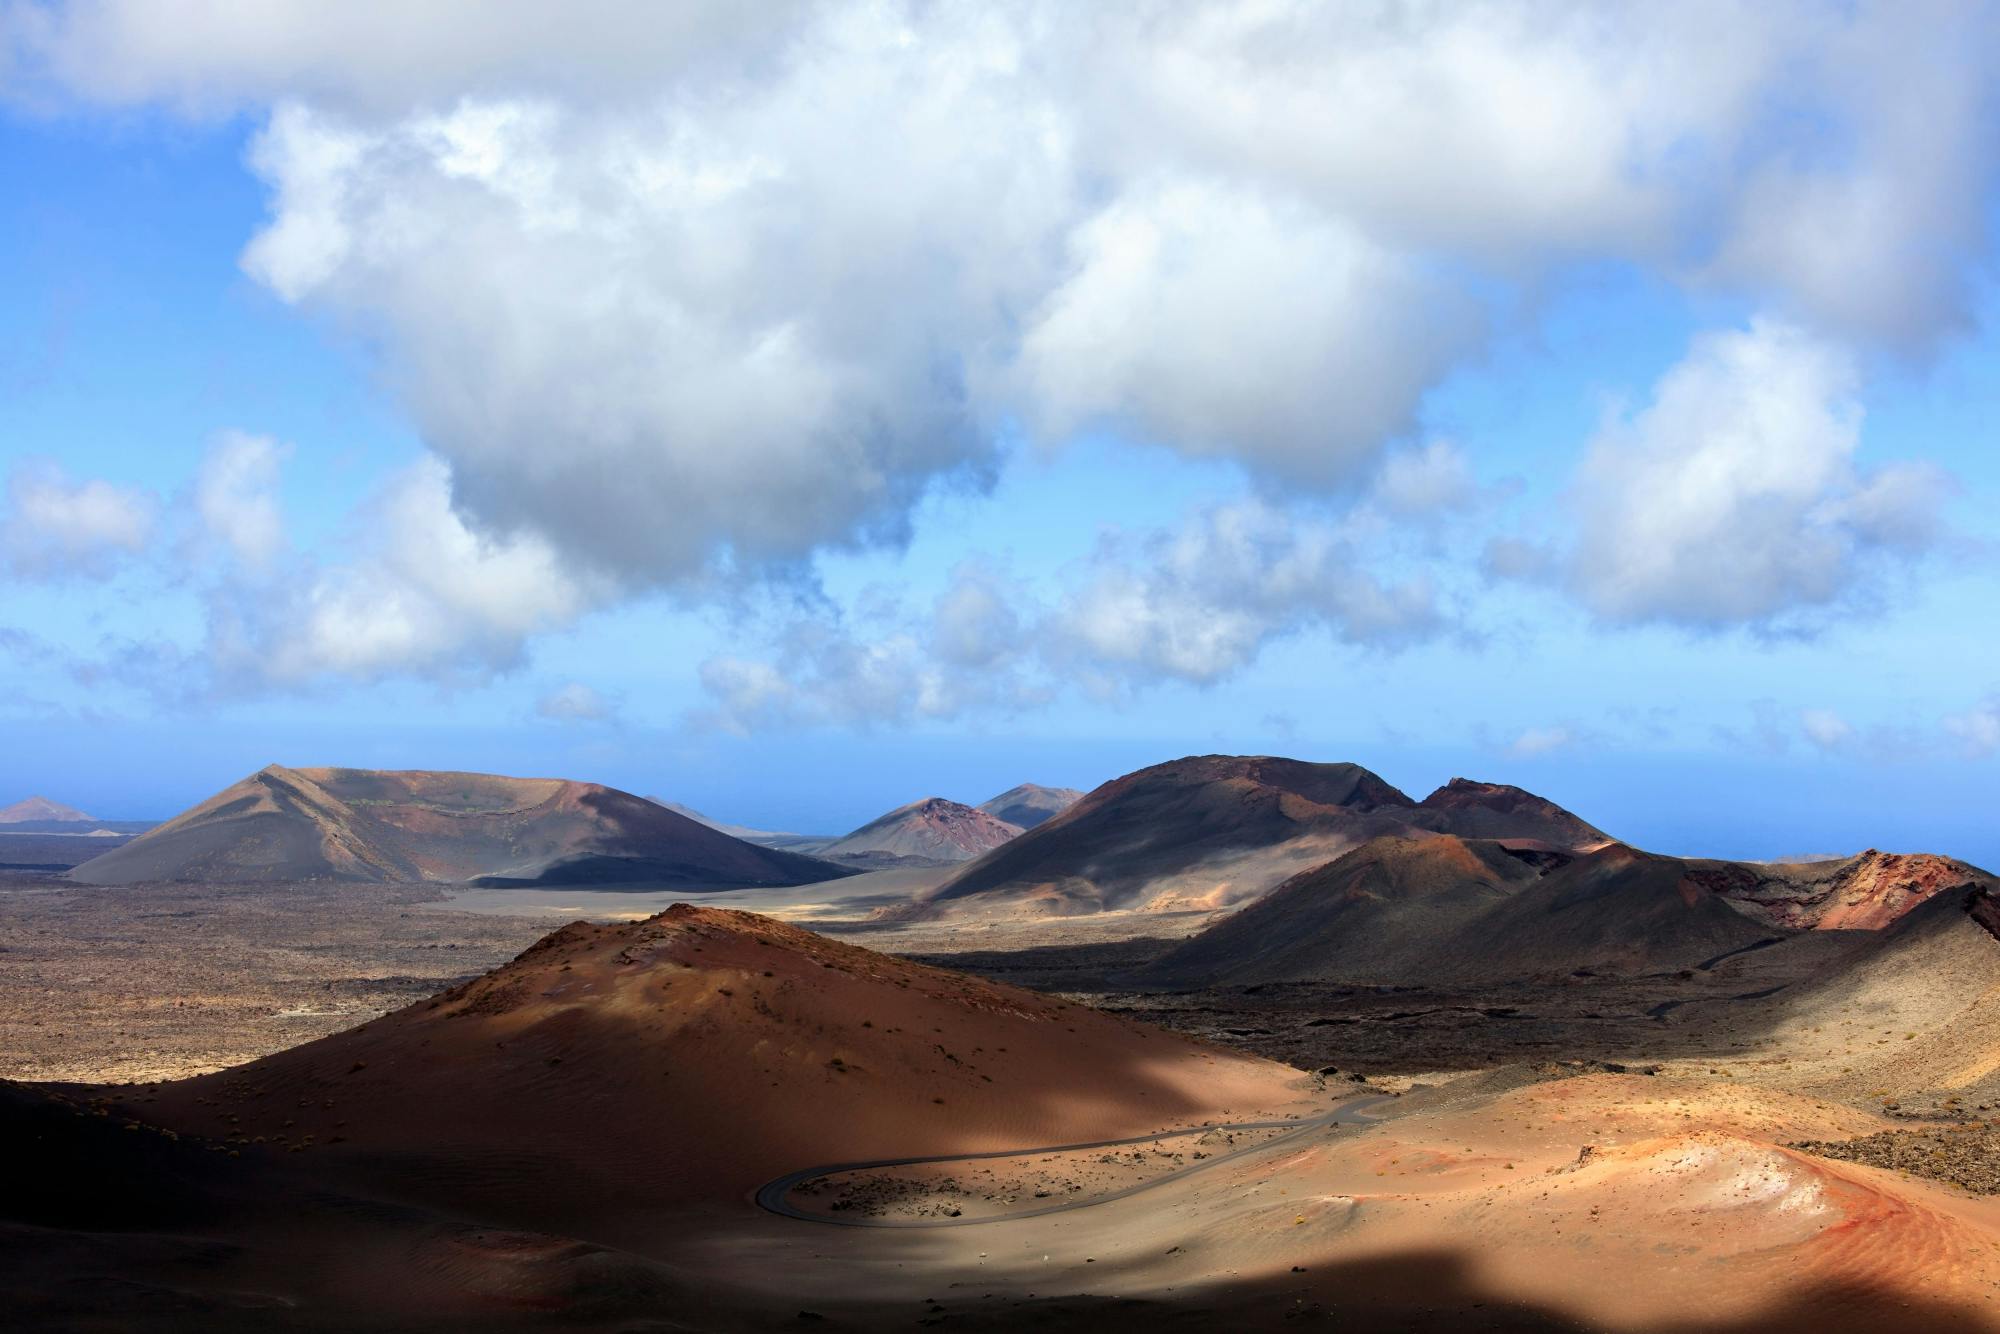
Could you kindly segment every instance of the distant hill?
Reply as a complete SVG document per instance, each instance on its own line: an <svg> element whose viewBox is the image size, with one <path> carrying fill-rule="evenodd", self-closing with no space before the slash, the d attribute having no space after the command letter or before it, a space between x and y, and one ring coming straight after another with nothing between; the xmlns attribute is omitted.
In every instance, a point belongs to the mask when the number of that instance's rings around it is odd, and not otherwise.
<svg viewBox="0 0 2000 1334"><path fill-rule="evenodd" d="M1359 765L1310 763L1280 757L1211 755L1183 759L1143 769L1103 785L1062 812L965 868L915 905L888 915L927 917L963 914L1074 914L1116 909L1164 910L1221 908L1252 899L1291 876L1329 861L1371 839L1390 835L1469 831L1568 850L1599 846L1607 836L1559 807L1514 788L1456 780L1419 803Z"/></svg>
<svg viewBox="0 0 2000 1334"><path fill-rule="evenodd" d="M892 857L947 863L969 860L1010 841L1021 833L1021 827L998 819L982 810L932 796L893 810L837 840L816 849L816 855L833 858Z"/></svg>
<svg viewBox="0 0 2000 1334"><path fill-rule="evenodd" d="M1292 880L1201 932L1128 980L1135 985L1183 988L1311 980L1412 985L1517 980L1582 972L1628 974L1696 967L1724 955L1817 927L1848 929L1887 925L1933 896L1959 897L1991 879L1973 868L1936 858L1897 859L1908 874L1885 873L1877 861L1781 868L1655 856L1614 843L1579 855L1497 841L1432 835L1379 838Z"/></svg>
<svg viewBox="0 0 2000 1334"><path fill-rule="evenodd" d="M60 872L130 842L133 836L154 826L148 821L102 821L74 808L35 796L0 809L0 870L51 873Z"/></svg>
<svg viewBox="0 0 2000 1334"><path fill-rule="evenodd" d="M709 888L810 883L849 874L849 870L805 856L748 844L629 793L589 783L448 772L273 767L257 772L133 841L75 867L70 878L87 883L117 884L159 880L237 882L324 879L384 882L430 881L489 884L657 884Z"/></svg>
<svg viewBox="0 0 2000 1334"><path fill-rule="evenodd" d="M1024 830L1031 829L1062 813L1086 795L1076 789L1043 787L1035 784L1022 784L980 804L977 809Z"/></svg>
<svg viewBox="0 0 2000 1334"><path fill-rule="evenodd" d="M39 796L33 796L0 808L0 826L34 822L77 824L93 822L94 817L74 808L60 804Z"/></svg>
<svg viewBox="0 0 2000 1334"><path fill-rule="evenodd" d="M666 800L658 796L648 795L644 799L702 825L736 838L754 841L769 838L781 838L790 836L727 823L716 820L682 803Z"/></svg>

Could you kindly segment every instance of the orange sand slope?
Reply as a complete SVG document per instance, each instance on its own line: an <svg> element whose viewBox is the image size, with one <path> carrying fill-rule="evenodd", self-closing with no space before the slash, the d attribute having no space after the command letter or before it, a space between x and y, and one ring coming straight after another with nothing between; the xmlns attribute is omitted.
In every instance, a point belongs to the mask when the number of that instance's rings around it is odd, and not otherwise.
<svg viewBox="0 0 2000 1334"><path fill-rule="evenodd" d="M705 1250L703 1257L740 1282L774 1266L796 1275L800 1291L858 1294L864 1280L877 1302L942 1290L1069 1297L1048 1306L1075 1315L1075 1294L1092 1294L1105 1324L1135 1328L1178 1317L1190 1327L1289 1328L1302 1318L1345 1328L1678 1331L2000 1330L2000 1203L1781 1147L1805 1135L1848 1136L1880 1128L1876 1117L1804 1098L1708 1081L1593 1076L1506 1088L1494 1077L1410 1094L1386 1125L1329 1130L1123 1200L1047 1218L891 1238L782 1234L748 1250L739 1236ZM958 1301L951 1313L978 1315L978 1302Z"/></svg>
<svg viewBox="0 0 2000 1334"><path fill-rule="evenodd" d="M164 1087L141 1114L182 1132L304 1146L331 1161L408 1175L425 1156L450 1155L455 1176L440 1193L529 1210L587 1196L596 1208L739 1197L780 1172L817 1163L1112 1138L1170 1126L1304 1108L1310 1081L1291 1068L1229 1052L1055 999L880 955L752 914L679 905L647 921L613 927L574 923L477 981L358 1028L219 1074Z"/></svg>

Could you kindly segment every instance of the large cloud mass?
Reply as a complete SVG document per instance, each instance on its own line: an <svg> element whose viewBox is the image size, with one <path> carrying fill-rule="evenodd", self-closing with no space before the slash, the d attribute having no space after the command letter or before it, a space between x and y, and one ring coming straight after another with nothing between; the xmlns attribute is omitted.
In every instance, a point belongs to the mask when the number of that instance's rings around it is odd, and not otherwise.
<svg viewBox="0 0 2000 1334"><path fill-rule="evenodd" d="M1019 427L1049 445L1100 424L1185 455L1234 459L1265 492L1352 492L1419 423L1428 393L1582 262L1633 265L1669 286L1770 311L1748 334L1715 334L1592 451L1574 588L1605 620L1753 624L1839 596L1855 563L1921 523L1936 483L1918 471L1856 469L1857 351L1923 352L1968 321L1968 271L1985 247L1995 20L1988 6L1877 4L1307 3L690 5L482 3L83 0L55 5L0 1L0 78L16 97L261 116L250 162L270 189L270 219L243 252L244 269L284 301L363 329L439 462L397 485L366 557L244 615L259 641L292 627L291 661L364 674L515 656L521 637L621 593L798 570L821 551L900 542L926 489L989 479L996 438ZM1171 547L1102 565L1066 615L1071 643L1093 660L1194 680L1214 679L1301 616L1371 640L1431 624L1426 590L1360 581L1280 510L1246 509L1190 538L1220 564L1197 572ZM238 503L226 541L247 558L276 549L263 520ZM935 701L922 672L893 653L860 674ZM441 582L436 569L489 574L510 592L497 607ZM1420 510L1460 484L1413 467L1402 481ZM970 592L946 651L964 653L978 598ZM1296 586L1229 583L1243 575L1301 570ZM1220 601L1228 613L1198 628L1192 610Z"/></svg>
<svg viewBox="0 0 2000 1334"><path fill-rule="evenodd" d="M253 160L273 190L273 217L244 260L283 299L357 320L382 334L407 400L477 523L537 529L570 556L637 583L669 583L712 564L783 565L828 545L898 538L915 495L940 477L981 475L994 422L1017 417L1055 432L1112 419L1177 450L1238 456L1255 472L1324 489L1353 481L1477 335L1481 295L1531 284L1571 257L1626 258L1692 287L1743 291L1829 333L1921 344L1965 318L1964 263L1983 233L1985 9L1889 6L1302 5L1064 5L582 6L555 22L541 5L183 5L99 1L6 11L25 86L100 99L275 107Z"/></svg>

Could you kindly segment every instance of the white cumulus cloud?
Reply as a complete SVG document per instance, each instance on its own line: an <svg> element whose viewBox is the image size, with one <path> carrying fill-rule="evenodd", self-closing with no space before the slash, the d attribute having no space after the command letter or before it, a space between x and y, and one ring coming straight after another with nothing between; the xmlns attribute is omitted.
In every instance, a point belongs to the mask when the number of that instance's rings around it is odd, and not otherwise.
<svg viewBox="0 0 2000 1334"><path fill-rule="evenodd" d="M822 552L902 543L922 495L993 478L996 433L1020 423L1046 447L1103 423L1182 455L1235 460L1267 494L1317 503L1376 484L1381 511L1405 519L1462 505L1469 470L1446 446L1420 445L1428 396L1481 349L1487 327L1527 319L1577 262L1629 265L1665 287L1776 312L1747 332L1704 337L1643 410L1606 428L1585 470L1572 585L1603 620L1760 625L1842 600L1879 553L1926 544L1941 480L1918 466L1857 466L1858 357L1878 347L1923 353L1967 323L1972 275L1987 256L1998 40L1991 7L1785 0L1762 4L1196 2L1164 4L690 4L233 0L0 0L0 87L50 107L160 105L195 116L248 113L270 213L241 262L277 299L361 330L437 462L392 485L357 556L287 580L290 602L239 617L241 634L288 676L486 669L517 660L524 640L607 600L727 578L792 577ZM1248 513L1196 535L1230 569L1269 569L1270 589L1176 563L1174 548L1106 554L1054 616L1074 652L1106 669L1211 681L1303 623L1369 643L1422 633L1435 615L1429 588L1353 573L1336 535L1250 536L1274 525ZM936 624L911 630L914 658L977 654L997 607L971 588ZM253 476L207 522L248 565L288 563L257 509ZM123 537L22 542L7 538L15 568L107 568ZM137 509L96 493L73 505L72 532L132 532ZM859 653L857 673L919 699L922 674ZM1562 562L1521 543L1489 552L1496 573Z"/></svg>
<svg viewBox="0 0 2000 1334"><path fill-rule="evenodd" d="M248 585L226 580L211 597L211 651L223 675L269 684L300 685L333 678L369 679L408 673L477 678L518 665L531 636L568 625L603 600L604 590L571 576L548 544L531 537L485 535L469 527L453 507L449 477L440 463L430 459L400 474L355 518L358 531L352 552L338 561L300 560L274 580Z"/></svg>
<svg viewBox="0 0 2000 1334"><path fill-rule="evenodd" d="M1372 489L1372 499L1378 507L1395 516L1408 519L1466 509L1479 498L1480 490L1465 451L1451 440L1433 439L1419 446L1391 451L1384 459Z"/></svg>
<svg viewBox="0 0 2000 1334"><path fill-rule="evenodd" d="M1378 243L1337 216L1299 203L1214 184L1137 189L1081 223L1070 237L1072 271L1038 309L1023 340L1020 373L1047 434L1059 438L1086 424L1108 422L1196 455L1235 455L1282 479L1323 486L1353 478L1388 440L1409 431L1422 394L1472 342L1480 318L1474 304L1408 255Z"/></svg>
<svg viewBox="0 0 2000 1334"><path fill-rule="evenodd" d="M280 469L288 449L271 438L231 430L217 439L205 456L195 481L194 501L197 517L206 533L222 544L235 560L252 570L268 569L289 547L278 489Z"/></svg>
<svg viewBox="0 0 2000 1334"><path fill-rule="evenodd" d="M25 578L106 578L147 549L154 535L160 509L157 497L142 488L123 486L101 479L74 480L52 460L31 460L16 466L9 474L0 513L0 557L15 576Z"/></svg>
<svg viewBox="0 0 2000 1334"><path fill-rule="evenodd" d="M1610 420L1591 443L1573 496L1579 535L1567 575L1575 591L1607 622L1669 621L1697 627L1770 626L1787 613L1829 605L1854 592L1879 554L1921 550L1939 535L1944 476L1926 464L1892 463L1869 469L1855 463L1863 415L1855 359L1841 348L1782 321L1759 320L1742 330L1706 333L1659 382L1648 405Z"/></svg>
<svg viewBox="0 0 2000 1334"><path fill-rule="evenodd" d="M1433 585L1423 574L1390 582L1371 572L1332 521L1295 514L1266 502L1252 500L1211 507L1191 515L1175 528L1135 535L1109 535L1085 563L1043 629L1051 654L1126 680L1174 679L1211 684L1247 666L1270 641L1314 627L1328 631L1337 639L1354 645L1393 646L1415 642L1439 632L1445 623Z"/></svg>
<svg viewBox="0 0 2000 1334"><path fill-rule="evenodd" d="M945 588L926 608L861 600L866 612L827 607L782 618L768 654L723 654L703 664L700 677L711 702L696 721L738 732L829 723L869 724L1012 713L1044 703L1071 686L1111 694L1169 681L1209 686L1246 669L1270 643L1315 632L1351 648L1396 650L1445 632L1449 621L1427 574L1388 577L1370 566L1372 552L1350 540L1341 521L1317 510L1297 511L1253 498L1198 508L1168 526L1107 535L1050 590L1023 585L989 562L968 559L953 570Z"/></svg>
<svg viewBox="0 0 2000 1334"><path fill-rule="evenodd" d="M1533 294L1577 256L1631 262L1691 291L1745 293L1824 334L1921 346L1964 324L1968 266L1984 252L1994 18L1985 8L1784 2L1762 5L1188 3L1104 8L1037 3L652 6L589 0L556 17L532 3L413 5L79 0L4 10L17 82L52 98L264 113L252 163L271 189L271 220L246 249L244 267L283 299L374 330L410 412L453 471L460 507L486 527L535 529L568 558L635 584L671 584L711 565L784 566L825 547L899 540L925 487L986 476L995 421L1038 422L1049 435L1108 420L1184 454L1228 456L1283 484L1348 487L1417 419L1425 395L1473 347L1492 293Z"/></svg>

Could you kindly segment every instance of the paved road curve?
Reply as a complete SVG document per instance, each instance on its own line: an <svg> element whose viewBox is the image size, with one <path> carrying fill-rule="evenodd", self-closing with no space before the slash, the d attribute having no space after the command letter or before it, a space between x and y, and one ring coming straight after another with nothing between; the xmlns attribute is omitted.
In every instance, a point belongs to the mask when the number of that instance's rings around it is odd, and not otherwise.
<svg viewBox="0 0 2000 1334"><path fill-rule="evenodd" d="M1341 1121L1351 1124L1376 1121L1372 1110L1394 1099L1392 1094L1371 1094L1347 1100L1322 1115L1305 1120L1281 1120L1238 1123L1212 1123L1132 1137L1066 1145L1038 1146L965 1154L899 1158L811 1167L789 1173L759 1187L754 1196L757 1205L777 1215L817 1223L854 1227L917 1228L967 1226L1019 1220L1080 1209L1122 1199L1252 1153L1261 1152ZM1290 1133L1224 1153L1125 1188L1079 1200L1067 1200L1018 1212L984 1217L950 1217L896 1220L806 1212L789 1202L790 1192L806 1181L847 1172L935 1163L965 1162L1039 1154L1055 1154L1136 1145L1184 1134L1290 1128Z"/></svg>

